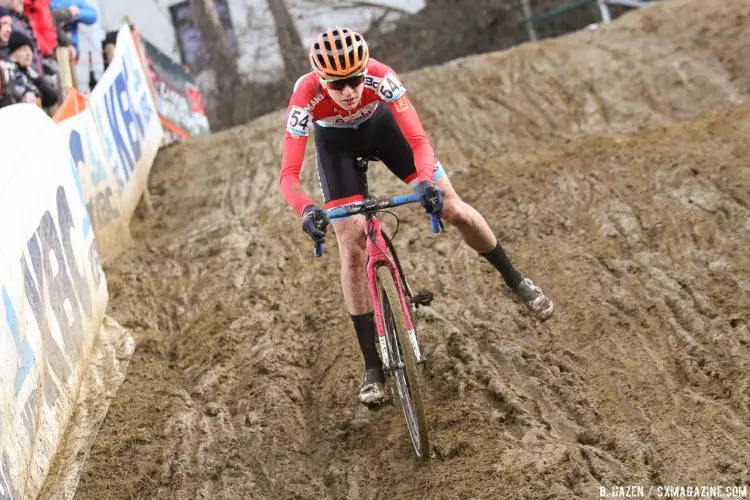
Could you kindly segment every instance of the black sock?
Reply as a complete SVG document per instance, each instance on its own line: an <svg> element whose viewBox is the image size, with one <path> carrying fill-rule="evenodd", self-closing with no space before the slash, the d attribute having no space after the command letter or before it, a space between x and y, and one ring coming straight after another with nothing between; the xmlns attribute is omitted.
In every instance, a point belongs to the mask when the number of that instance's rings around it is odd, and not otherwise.
<svg viewBox="0 0 750 500"><path fill-rule="evenodd" d="M485 254L481 254L481 256L488 260L500 273L508 286L513 289L517 287L521 282L523 278L521 274L513 267L501 245L498 243L494 249L490 252Z"/></svg>
<svg viewBox="0 0 750 500"><path fill-rule="evenodd" d="M351 315L352 320L364 360L366 369L376 368L382 364L376 349L376 329L374 321L374 311L359 315Z"/></svg>

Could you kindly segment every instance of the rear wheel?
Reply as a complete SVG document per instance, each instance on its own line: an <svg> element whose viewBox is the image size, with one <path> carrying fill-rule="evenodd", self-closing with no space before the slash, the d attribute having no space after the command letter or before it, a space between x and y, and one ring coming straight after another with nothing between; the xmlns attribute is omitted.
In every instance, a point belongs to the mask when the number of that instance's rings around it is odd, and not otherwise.
<svg viewBox="0 0 750 500"><path fill-rule="evenodd" d="M409 332L407 328L404 313L394 280L388 267L382 265L376 271L379 288L381 292L381 308L385 329L386 340L389 351L389 362L402 405L410 436L418 459L423 461L429 457L429 442L421 386L421 380L417 362L409 340Z"/></svg>

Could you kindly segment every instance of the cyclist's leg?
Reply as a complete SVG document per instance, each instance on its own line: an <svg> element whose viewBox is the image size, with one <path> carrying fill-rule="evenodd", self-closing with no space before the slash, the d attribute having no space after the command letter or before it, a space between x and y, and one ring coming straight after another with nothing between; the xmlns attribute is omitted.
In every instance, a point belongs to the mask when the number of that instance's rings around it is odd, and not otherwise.
<svg viewBox="0 0 750 500"><path fill-rule="evenodd" d="M457 228L468 245L479 253L484 254L491 252L498 244L496 237L483 217L474 209L459 198L441 164L435 158L435 182L445 193L443 219ZM418 183L412 150L399 128L389 109L385 108L388 112L377 115L377 155L396 176L413 187ZM506 281L510 287L515 287L521 280L520 275L513 269L519 276L508 275Z"/></svg>
<svg viewBox="0 0 750 500"><path fill-rule="evenodd" d="M497 269L505 282L535 315L543 321L551 317L554 311L554 304L531 279L523 277L521 273L514 267L484 218L475 208L460 199L446 175L436 181L436 185L445 192L444 209L444 219L457 228L466 242Z"/></svg>
<svg viewBox="0 0 750 500"><path fill-rule="evenodd" d="M442 166L436 159L435 168L435 184L445 192L443 219L457 229L466 243L494 266L501 275L504 281L539 319L545 320L553 314L553 302L529 279L524 277L513 265L483 216L474 208L458 196ZM387 114L380 114L377 121L378 155L393 173L407 183L413 186L417 183L416 173L412 151L389 110Z"/></svg>
<svg viewBox="0 0 750 500"><path fill-rule="evenodd" d="M376 332L373 309L369 292L366 269L368 257L366 247L364 216L356 216L331 222L337 239L341 262L341 282L345 305L351 317L363 357L365 366L359 397L362 403L370 405L382 402L385 396L383 384L384 380L381 363L376 350ZM347 129L326 129L316 126L315 132L316 144L316 158L320 185L327 209L363 201L364 186L356 166L356 157L360 154L356 146L360 139L356 131Z"/></svg>
<svg viewBox="0 0 750 500"><path fill-rule="evenodd" d="M315 130L317 171L320 185L327 209L358 203L363 200L364 186L356 166L357 150L349 147L357 140L356 130L346 129L327 129L316 125ZM331 223L337 239L342 265L342 284L346 308L351 315L363 314L372 310L367 284L366 270L367 256L364 231L364 219L361 215L343 219L339 219Z"/></svg>

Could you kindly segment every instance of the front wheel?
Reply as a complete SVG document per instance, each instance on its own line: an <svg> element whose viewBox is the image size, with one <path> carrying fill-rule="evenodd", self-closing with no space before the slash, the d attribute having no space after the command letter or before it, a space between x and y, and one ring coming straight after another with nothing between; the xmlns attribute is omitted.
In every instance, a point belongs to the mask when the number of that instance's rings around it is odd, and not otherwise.
<svg viewBox="0 0 750 500"><path fill-rule="evenodd" d="M409 339L409 333L405 319L405 313L401 300L402 295L398 293L395 281L388 267L382 266L377 268L376 272L380 293L381 309L385 330L386 341L388 348L389 364L392 370L404 412L410 436L418 459L423 460L427 459L430 453L425 412L422 396L421 381L416 358Z"/></svg>

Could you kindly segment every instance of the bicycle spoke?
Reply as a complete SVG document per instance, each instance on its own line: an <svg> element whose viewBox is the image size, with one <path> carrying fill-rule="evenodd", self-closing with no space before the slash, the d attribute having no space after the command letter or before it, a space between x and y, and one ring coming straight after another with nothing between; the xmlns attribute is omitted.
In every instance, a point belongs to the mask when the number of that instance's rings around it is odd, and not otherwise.
<svg viewBox="0 0 750 500"><path fill-rule="evenodd" d="M379 267L377 271L378 280L381 285L381 312L382 312L391 371L394 376L411 440L418 458L423 460L429 455L429 443L427 435L426 423L416 362L408 337L408 332L404 318L404 312L401 306L400 297L396 291L396 285L387 267ZM398 307L394 311L393 303Z"/></svg>

